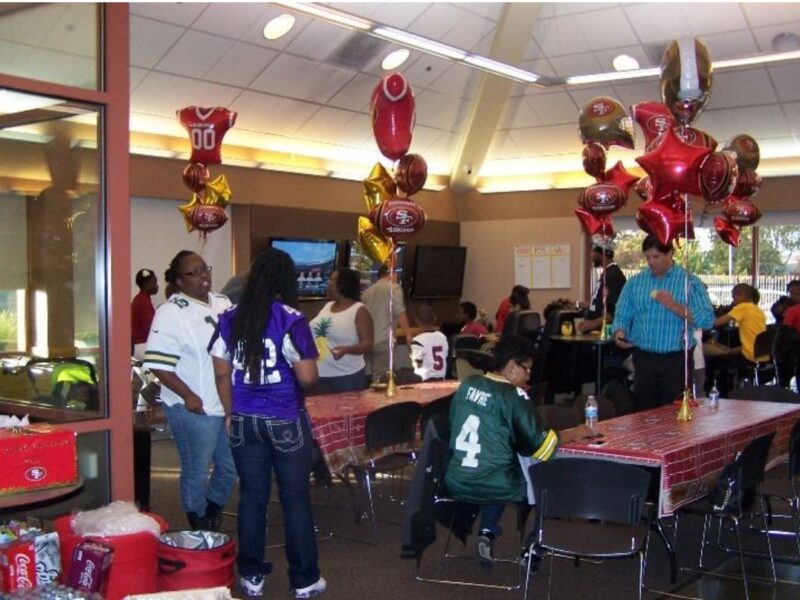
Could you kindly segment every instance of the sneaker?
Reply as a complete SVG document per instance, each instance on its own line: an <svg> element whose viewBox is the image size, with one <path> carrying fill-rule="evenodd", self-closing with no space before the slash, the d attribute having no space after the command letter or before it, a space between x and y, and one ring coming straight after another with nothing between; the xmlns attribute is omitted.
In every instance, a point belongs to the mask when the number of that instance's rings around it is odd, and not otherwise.
<svg viewBox="0 0 800 600"><path fill-rule="evenodd" d="M479 560L483 566L491 566L494 561L494 552L495 536L490 530L481 530L477 538L477 554Z"/></svg>
<svg viewBox="0 0 800 600"><path fill-rule="evenodd" d="M258 597L262 596L264 588L265 578L263 575L253 575L249 576L244 576L240 577L240 587L246 597Z"/></svg>
<svg viewBox="0 0 800 600"><path fill-rule="evenodd" d="M315 583L304 588L294 589L294 597L297 599L307 599L324 593L327 588L327 581L321 576Z"/></svg>
<svg viewBox="0 0 800 600"><path fill-rule="evenodd" d="M530 572L535 573L538 569L542 561L541 551L539 547L534 547L531 554L531 547L525 547L521 550L519 561L522 568L527 568L530 555Z"/></svg>

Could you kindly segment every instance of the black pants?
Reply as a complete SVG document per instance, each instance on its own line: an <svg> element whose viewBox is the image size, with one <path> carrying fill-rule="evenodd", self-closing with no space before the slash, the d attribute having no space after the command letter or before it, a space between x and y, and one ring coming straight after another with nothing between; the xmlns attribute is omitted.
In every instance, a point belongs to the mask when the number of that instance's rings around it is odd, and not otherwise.
<svg viewBox="0 0 800 600"><path fill-rule="evenodd" d="M644 410L668 404L680 398L685 388L685 351L666 353L651 353L635 348L633 352L634 370L634 394L637 410ZM692 350L688 354L690 382L693 369L693 363Z"/></svg>

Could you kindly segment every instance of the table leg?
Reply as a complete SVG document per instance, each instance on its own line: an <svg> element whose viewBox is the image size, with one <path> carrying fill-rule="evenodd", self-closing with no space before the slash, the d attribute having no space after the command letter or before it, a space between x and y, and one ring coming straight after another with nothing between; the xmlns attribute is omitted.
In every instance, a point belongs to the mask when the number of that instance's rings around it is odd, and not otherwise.
<svg viewBox="0 0 800 600"><path fill-rule="evenodd" d="M670 566L670 582L674 584L677 580L677 564L675 548L673 544L668 537L664 528L663 521L657 517L651 521L651 527L654 528L663 542L668 555Z"/></svg>

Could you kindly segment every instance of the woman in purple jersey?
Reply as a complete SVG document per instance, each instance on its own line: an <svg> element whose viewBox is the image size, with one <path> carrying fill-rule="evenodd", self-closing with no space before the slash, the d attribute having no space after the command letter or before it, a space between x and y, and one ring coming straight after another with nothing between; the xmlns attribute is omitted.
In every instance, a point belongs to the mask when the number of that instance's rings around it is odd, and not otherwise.
<svg viewBox="0 0 800 600"><path fill-rule="evenodd" d="M287 253L271 248L260 254L251 268L241 299L237 305L220 316L218 327L209 347L213 358L216 383L225 412L232 451L239 477L240 493L237 524L239 545L237 560L242 591L249 597L262 596L265 577L271 570L271 564L264 561L268 507L272 472L275 471L285 522L286 556L289 566L288 574L295 598L308 598L324 592L327 584L320 574L309 487L313 439L308 415L304 407L304 389L314 385L318 378L316 360L318 355L307 319L293 307L297 300L295 267Z"/></svg>

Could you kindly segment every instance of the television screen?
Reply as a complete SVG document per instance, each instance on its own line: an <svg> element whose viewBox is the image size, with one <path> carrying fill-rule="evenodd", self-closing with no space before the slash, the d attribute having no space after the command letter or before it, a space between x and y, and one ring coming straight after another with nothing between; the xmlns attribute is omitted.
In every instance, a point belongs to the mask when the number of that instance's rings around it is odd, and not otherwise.
<svg viewBox="0 0 800 600"><path fill-rule="evenodd" d="M335 240L312 240L281 238L272 238L271 243L272 247L285 251L294 261L297 273L298 291L298 298L325 298L327 294L327 286L328 280L336 267L336 260L337 244Z"/></svg>
<svg viewBox="0 0 800 600"><path fill-rule="evenodd" d="M381 264L364 253L358 241L351 241L349 245L349 256L348 267L360 273L361 287L362 291L366 289L378 280L378 274ZM396 264L397 282L402 281L405 252L405 245L397 246Z"/></svg>
<svg viewBox="0 0 800 600"><path fill-rule="evenodd" d="M460 298L462 293L466 254L466 247L424 246L417 246L412 289L412 297L420 299L455 298Z"/></svg>

